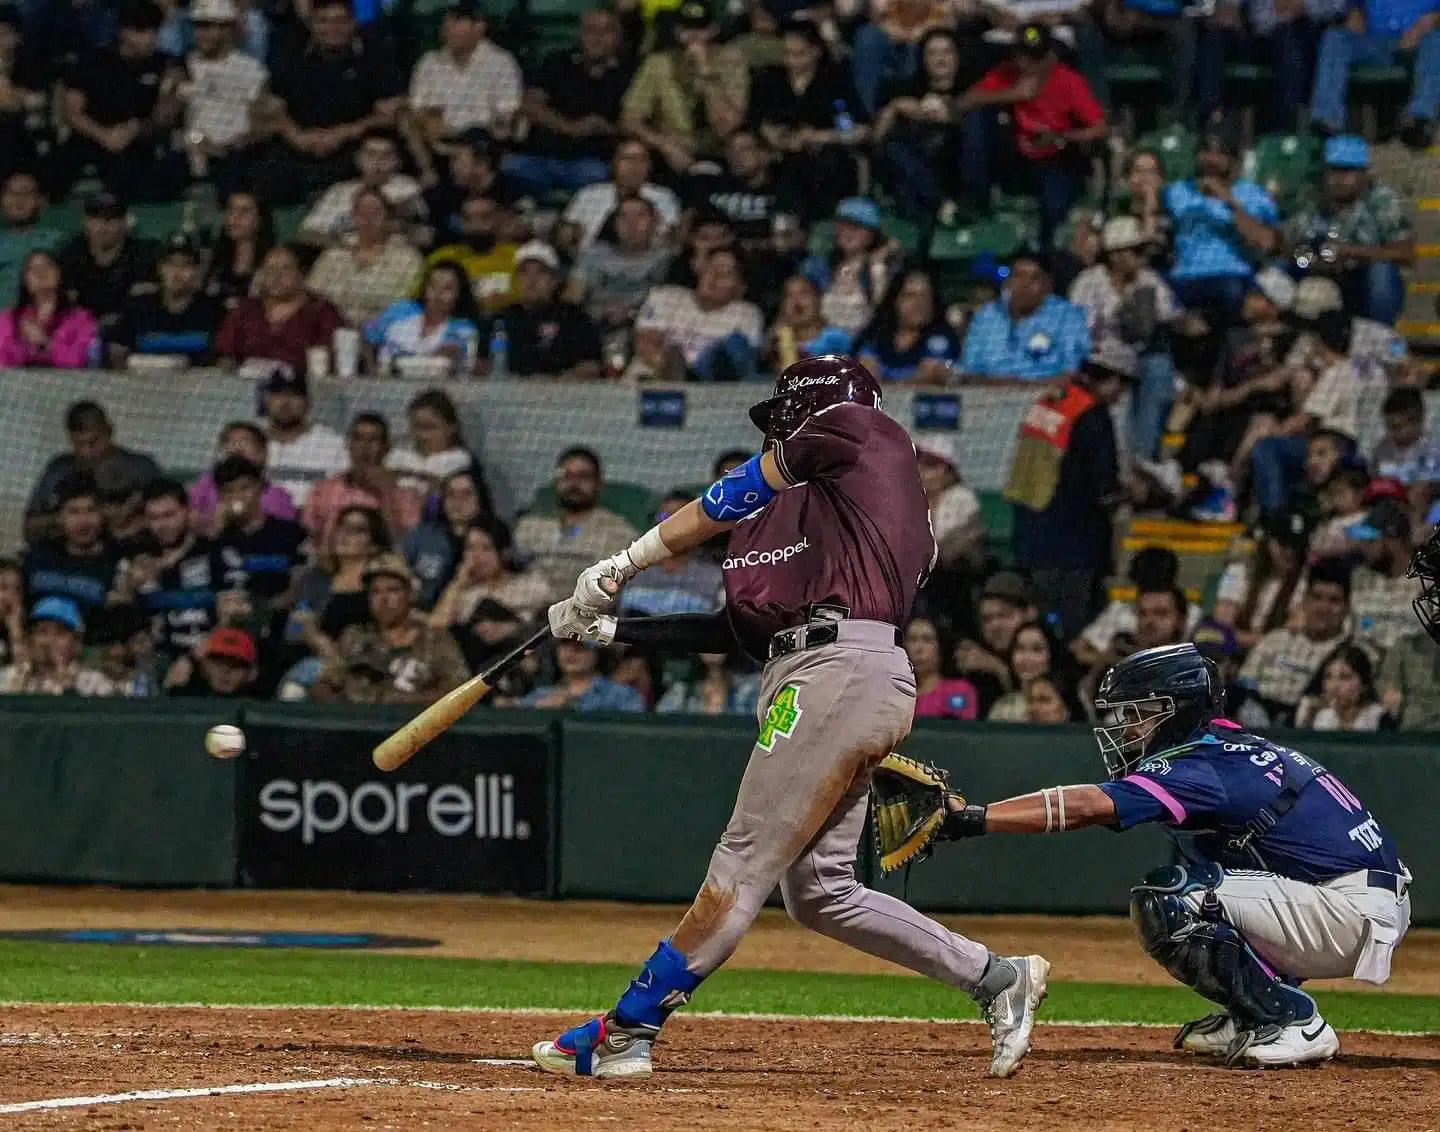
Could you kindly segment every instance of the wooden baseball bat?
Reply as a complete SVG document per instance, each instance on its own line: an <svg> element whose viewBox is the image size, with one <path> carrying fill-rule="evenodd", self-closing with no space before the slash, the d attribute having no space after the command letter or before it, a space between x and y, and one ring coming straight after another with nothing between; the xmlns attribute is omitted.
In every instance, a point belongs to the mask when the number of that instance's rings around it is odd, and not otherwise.
<svg viewBox="0 0 1440 1132"><path fill-rule="evenodd" d="M393 771L403 765L423 747L454 724L482 699L496 680L551 634L548 621L514 649L499 659L488 668L441 698L380 743L374 750L372 757L375 766L382 771Z"/></svg>

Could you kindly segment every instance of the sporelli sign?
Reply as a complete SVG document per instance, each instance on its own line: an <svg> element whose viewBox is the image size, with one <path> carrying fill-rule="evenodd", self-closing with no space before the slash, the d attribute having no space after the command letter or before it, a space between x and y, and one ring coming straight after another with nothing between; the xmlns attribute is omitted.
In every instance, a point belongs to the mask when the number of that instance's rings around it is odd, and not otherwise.
<svg viewBox="0 0 1440 1132"><path fill-rule="evenodd" d="M242 790L242 880L261 887L329 887L388 890L413 889L541 894L548 887L550 752L543 734L495 732L478 739L452 733L440 737L413 761L391 775L377 771L367 756L384 730L303 730L262 725L247 728L254 757L245 761Z"/></svg>

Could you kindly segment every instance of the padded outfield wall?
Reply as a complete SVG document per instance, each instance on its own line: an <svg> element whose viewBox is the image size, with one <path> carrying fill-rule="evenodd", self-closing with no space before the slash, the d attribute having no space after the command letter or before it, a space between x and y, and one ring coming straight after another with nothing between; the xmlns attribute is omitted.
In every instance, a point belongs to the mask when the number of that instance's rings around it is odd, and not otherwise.
<svg viewBox="0 0 1440 1132"><path fill-rule="evenodd" d="M394 776L374 771L368 756L375 742L408 716L406 709L357 709L328 705L139 702L7 697L0 699L0 880L164 886L318 887L497 892L642 901L686 901L692 897L730 810L754 731L747 721L478 710ZM1095 829L1052 837L994 837L944 849L910 873L908 899L931 910L1081 913L1123 913L1130 883L1173 851L1157 828L1118 835ZM1305 735L1293 738L1358 792L1393 836L1415 878L1413 899L1416 922L1440 923L1440 894L1427 880L1440 874L1440 839L1434 835L1433 800L1440 795L1440 745L1427 735ZM1088 730L1017 725L924 724L906 741L905 753L949 768L957 786L974 799L993 799L1050 785L1095 780L1101 764ZM242 725L252 741L249 755L226 763L204 755L205 728L222 721ZM860 866L866 880L899 895L904 873L880 879L866 841Z"/></svg>

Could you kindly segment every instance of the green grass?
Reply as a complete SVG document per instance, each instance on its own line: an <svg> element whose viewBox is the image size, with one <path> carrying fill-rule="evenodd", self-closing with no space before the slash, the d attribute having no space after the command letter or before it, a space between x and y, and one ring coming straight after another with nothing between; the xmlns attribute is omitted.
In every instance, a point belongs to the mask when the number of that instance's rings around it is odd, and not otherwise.
<svg viewBox="0 0 1440 1132"><path fill-rule="evenodd" d="M288 950L204 949L0 942L0 1001L419 1006L599 1010L611 1005L635 970L631 967L469 960L390 954ZM886 1016L918 1018L972 1018L978 1016L968 997L927 980L902 976L869 976L724 969L708 980L694 1000L695 1010L743 1013ZM1181 987L1054 982L1044 1016L1053 1021L1179 1023L1209 1011L1208 1004ZM1339 1028L1440 1032L1440 997L1333 992L1319 994L1324 1014Z"/></svg>

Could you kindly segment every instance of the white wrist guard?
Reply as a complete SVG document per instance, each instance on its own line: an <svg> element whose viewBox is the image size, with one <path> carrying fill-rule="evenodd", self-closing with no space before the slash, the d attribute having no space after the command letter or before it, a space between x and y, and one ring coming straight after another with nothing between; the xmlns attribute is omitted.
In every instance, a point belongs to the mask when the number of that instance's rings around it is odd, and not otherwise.
<svg viewBox="0 0 1440 1132"><path fill-rule="evenodd" d="M616 559L627 558L633 567L625 576L630 577L636 572L643 570L673 556L673 552L666 547L659 533L658 525L649 529L639 538L621 555L617 555Z"/></svg>
<svg viewBox="0 0 1440 1132"><path fill-rule="evenodd" d="M604 614L594 620L587 628L587 639L596 642L603 646L607 646L613 643L617 627L617 619L614 615Z"/></svg>

